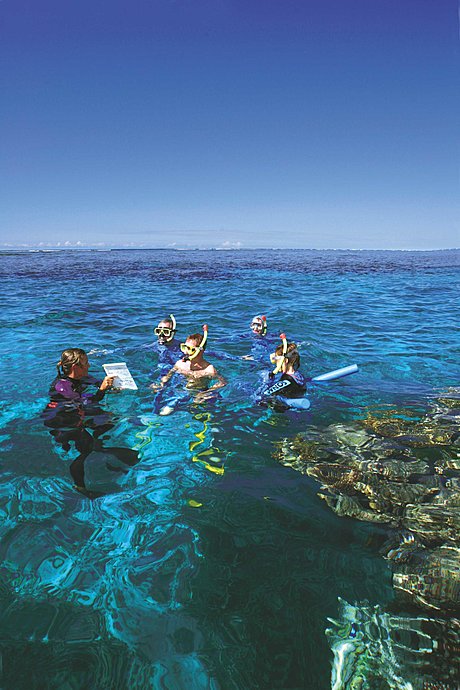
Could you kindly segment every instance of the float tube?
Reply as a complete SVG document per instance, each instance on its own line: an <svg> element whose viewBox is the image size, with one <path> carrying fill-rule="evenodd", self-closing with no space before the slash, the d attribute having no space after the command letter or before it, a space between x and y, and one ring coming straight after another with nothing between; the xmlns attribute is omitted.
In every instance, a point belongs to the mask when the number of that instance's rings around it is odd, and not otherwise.
<svg viewBox="0 0 460 690"><path fill-rule="evenodd" d="M356 364L352 364L352 365L335 370L315 377L311 378L311 382L317 382L330 381L338 379L356 372L358 371L358 367Z"/></svg>
<svg viewBox="0 0 460 690"><path fill-rule="evenodd" d="M355 364L328 372L324 374L309 379L309 382L316 383L327 382L335 380L357 372L359 367ZM288 408L293 410L304 411L309 409L311 405L310 401L307 397L297 398L288 398L281 395L276 395L276 399ZM271 389L274 388L272 395L276 393L276 389L282 390L282 386L278 386L275 384L266 391L270 394Z"/></svg>
<svg viewBox="0 0 460 690"><path fill-rule="evenodd" d="M283 396L276 396L277 400L290 409L301 411L304 411L309 409L311 405L310 401L307 397L299 398L287 398Z"/></svg>

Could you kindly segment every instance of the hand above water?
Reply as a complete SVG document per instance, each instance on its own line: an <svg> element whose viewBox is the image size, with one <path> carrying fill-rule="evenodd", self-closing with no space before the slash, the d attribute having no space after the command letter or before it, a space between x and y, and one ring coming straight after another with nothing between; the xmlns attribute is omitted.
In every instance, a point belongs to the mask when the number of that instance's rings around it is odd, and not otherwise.
<svg viewBox="0 0 460 690"><path fill-rule="evenodd" d="M161 377L160 381L161 382L153 383L149 386L153 391L157 392L161 390L169 380L170 376L166 375Z"/></svg>
<svg viewBox="0 0 460 690"><path fill-rule="evenodd" d="M104 391L113 387L114 380L115 376L106 376L103 380L99 388L99 390Z"/></svg>

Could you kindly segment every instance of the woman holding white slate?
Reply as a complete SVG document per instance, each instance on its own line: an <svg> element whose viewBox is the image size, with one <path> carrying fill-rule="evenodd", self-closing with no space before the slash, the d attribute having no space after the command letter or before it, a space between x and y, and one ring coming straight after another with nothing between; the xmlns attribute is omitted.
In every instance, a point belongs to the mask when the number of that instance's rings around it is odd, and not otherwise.
<svg viewBox="0 0 460 690"><path fill-rule="evenodd" d="M134 450L123 448L104 448L99 437L113 427L109 414L99 406L107 390L113 387L116 377L120 377L119 382L128 384L119 387L137 387L125 365L105 365L114 367L113 371L101 381L88 374L89 364L85 351L79 348L70 348L63 352L57 366L58 374L50 386L50 401L44 411L45 425L52 429L51 433L57 442L66 451L70 450L70 442L74 443L79 455L70 465L70 473L78 490L90 495L85 484L84 463L89 454L94 451L109 454L130 467L138 461L138 455ZM118 471L118 468L107 465L111 469ZM92 387L96 392L88 392ZM123 379L127 372L129 378Z"/></svg>

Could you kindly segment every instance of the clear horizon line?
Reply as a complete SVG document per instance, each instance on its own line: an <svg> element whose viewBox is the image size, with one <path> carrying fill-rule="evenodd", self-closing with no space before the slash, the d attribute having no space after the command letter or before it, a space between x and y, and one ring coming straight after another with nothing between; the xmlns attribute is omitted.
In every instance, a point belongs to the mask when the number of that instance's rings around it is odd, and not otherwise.
<svg viewBox="0 0 460 690"><path fill-rule="evenodd" d="M167 246L157 247L110 245L103 246L99 245L50 246L36 245L4 245L0 247L0 252L16 251L31 252L80 251L199 251L232 251L236 252L247 251L323 251L330 252L334 251L357 252L365 251L372 252L380 252L384 251L393 252L424 252L447 251L459 251L460 247L415 248L406 247L404 248L372 248L365 247L359 248L355 247L339 248L297 247L215 247L209 246L201 247L197 246L171 247Z"/></svg>

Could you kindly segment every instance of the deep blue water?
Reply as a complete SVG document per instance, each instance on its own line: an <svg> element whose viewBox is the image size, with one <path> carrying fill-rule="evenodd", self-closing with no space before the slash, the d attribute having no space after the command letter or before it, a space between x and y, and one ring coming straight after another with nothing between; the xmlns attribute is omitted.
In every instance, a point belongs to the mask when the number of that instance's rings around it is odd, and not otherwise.
<svg viewBox="0 0 460 690"><path fill-rule="evenodd" d="M459 382L460 252L272 251L204 252L143 251L69 252L0 253L1 309L1 446L0 631L2 688L160 688L170 690L318 690L330 687L332 655L324 632L328 617L336 617L340 600L387 605L393 596L387 563L379 556L380 528L337 516L318 498L316 482L281 465L272 457L274 442L303 430L356 420L370 411L403 407L423 410L436 395ZM100 453L87 460L89 484L104 495L92 501L74 491L68 469L75 450L67 453L55 446L40 417L61 350L80 346L90 353L91 373L102 376L104 362L127 361L140 391L108 395L103 405L114 414L110 445L140 448L141 462L126 474L109 472ZM154 396L148 385L155 377L156 360L150 346L158 319L174 312L180 340L209 323L208 356L229 382L217 403L185 407L166 418L154 414ZM258 385L261 366L241 359L251 348L250 319L257 313L266 314L271 335L282 331L301 345L302 372L312 376L356 362L361 371L342 380L310 388L311 412L276 414L254 405L250 394Z"/></svg>

